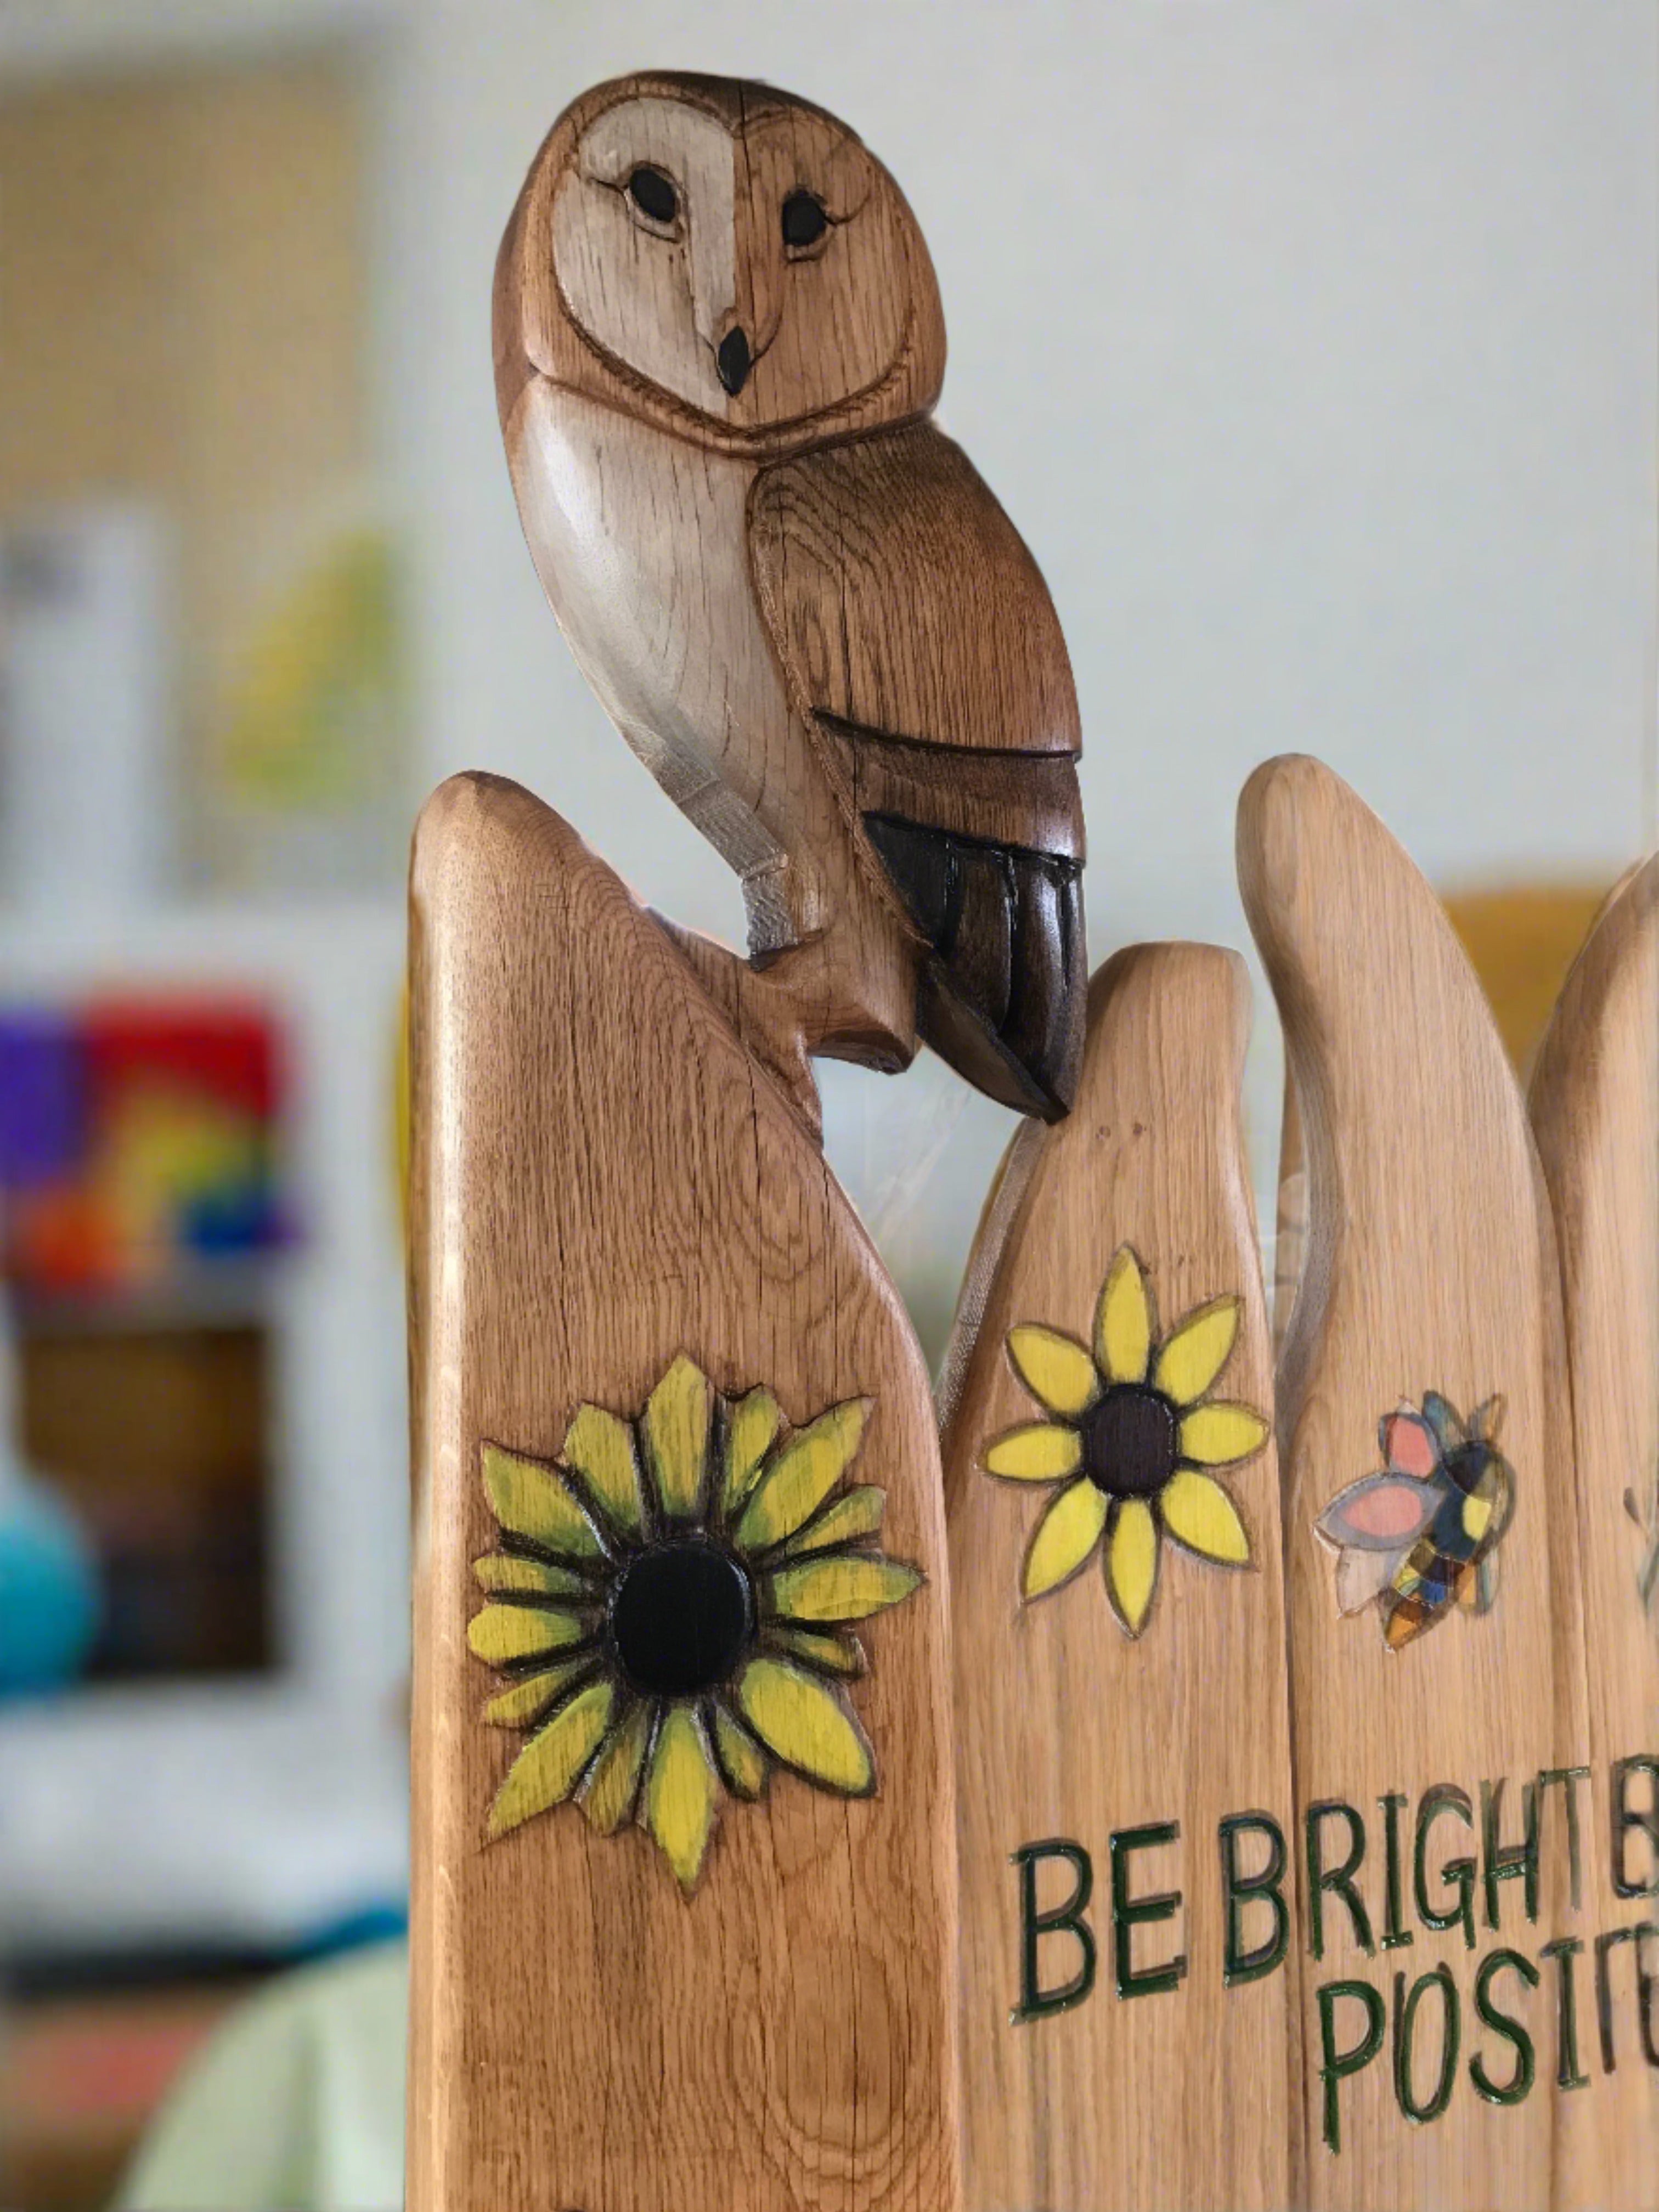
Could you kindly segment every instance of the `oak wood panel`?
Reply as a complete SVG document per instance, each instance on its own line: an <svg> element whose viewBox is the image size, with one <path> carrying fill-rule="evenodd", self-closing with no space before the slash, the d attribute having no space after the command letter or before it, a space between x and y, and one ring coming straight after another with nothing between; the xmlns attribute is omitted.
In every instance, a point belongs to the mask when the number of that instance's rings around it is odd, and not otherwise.
<svg viewBox="0 0 1659 2212"><path fill-rule="evenodd" d="M793 1105L745 1051L671 939L558 817L515 786L479 775L445 785L422 814L413 862L412 1391L416 1493L410 2201L416 2212L848 2212L873 2204L934 2212L958 2203L953 1804L945 1632L948 1591L932 1395L902 1306ZM550 1461L579 1401L632 1412L684 1352L728 1395L766 1382L797 1425L832 1403L873 1396L857 1479L887 1491L886 1551L923 1567L927 1585L866 1626L871 1671L851 1692L878 1760L877 1794L849 1802L778 1772L759 1804L726 1803L698 1887L689 1899L642 1830L601 1837L567 1803L487 1844L486 1821L514 1747L479 1717L494 1678L466 1649L475 1560L498 1534L478 1475L483 1440Z"/></svg>
<svg viewBox="0 0 1659 2212"><path fill-rule="evenodd" d="M1522 1787L1539 1772L1583 1762L1587 1748L1583 1645L1570 1409L1554 1234L1522 1100L1483 996L1437 902L1382 825L1328 769L1294 757L1258 769L1241 799L1237 854L1245 906L1283 1016L1310 1178L1307 1254L1278 1377L1291 1617L1291 1696L1298 1816L1321 1801L1342 1800L1367 1821L1371 1844L1360 1878L1375 1933L1384 1923L1380 1799L1406 1792L1413 1811L1432 1784L1461 1787L1474 1802L1475 1838L1453 1822L1457 1847L1480 1850L1480 1784L1504 1778L1503 1840L1517 1837ZM1534 2207L1547 2200L1559 2119L1551 2085L1553 1988L1522 1991L1516 2004L1537 2039L1538 2085L1524 2102L1507 2109L1482 2100L1461 2069L1484 2033L1470 2008L1474 1959L1459 1932L1410 1923L1411 1948L1364 1948L1343 1903L1325 1898L1323 1959L1306 1966L1304 2031L1309 2201L1316 2206ZM1515 1504L1491 1612L1449 1617L1397 1650L1385 1644L1376 1607L1339 1614L1332 1556L1313 1526L1340 1491L1380 1468L1379 1419L1440 1390L1464 1414L1496 1391L1506 1397L1500 1448L1514 1471ZM1388 2054L1340 2086L1340 2152L1324 2147L1318 1984L1369 1978L1387 1999L1395 1971L1413 1980L1444 1962L1460 1992L1464 2045L1449 2109L1429 2124L1409 2125L1397 2103ZM1500 1935L1481 1920L1480 1942L1534 1952L1547 1938L1594 1932L1569 1895L1563 1794L1544 1793L1538 1922L1525 1917L1520 1883L1499 1886ZM1425 2033L1415 2094L1425 2096L1438 2055L1437 2028ZM1358 2002L1348 2002L1336 2032L1346 2046L1358 2027ZM1491 2042L1488 2069L1501 2077L1509 2052ZM1436 1841L1430 1875L1454 1846Z"/></svg>
<svg viewBox="0 0 1659 2212"><path fill-rule="evenodd" d="M1659 859L1652 859L1613 897L1568 975L1534 1065L1528 1103L1559 1232L1571 1374L1587 1645L1590 1758L1596 1814L1589 1858L1600 1926L1630 1925L1655 1914L1653 1896L1620 1895L1613 1887L1613 1850L1626 1865L1628 1883L1659 1886L1659 1862L1638 1830L1619 1839L1605 1792L1613 1762L1659 1753ZM1576 2207L1650 2208L1659 2203L1659 2077L1621 2017L1620 2066L1574 2132L1556 2201ZM1613 1982L1620 2015L1626 2015L1638 1962L1627 1950ZM1641 1814L1656 1806L1655 1780L1634 1779L1629 1805Z"/></svg>
<svg viewBox="0 0 1659 2212"><path fill-rule="evenodd" d="M1249 1531L1250 1565L1240 1571L1194 1557L1164 1537L1157 1591L1141 1634L1130 1641L1109 1608L1099 1553L1059 1590L1021 1603L1021 1568L1048 1487L992 1479L983 1469L992 1439L1041 1413L1010 1359L1010 1330L1042 1323L1087 1342L1114 1253L1132 1246L1150 1279L1159 1335L1210 1299L1239 1297L1238 1336L1215 1392L1272 1415L1271 1352L1238 1104L1249 1014L1243 963L1213 948L1167 944L1121 952L1093 979L1083 1074L1072 1117L1050 1131L1029 1123L1010 1150L976 1242L947 1368L945 1457L952 1571L963 1926L964 2182L969 2208L1282 2207L1295 2197L1300 2094L1294 2064L1296 1952L1267 1977L1224 1988L1218 1826L1225 1814L1267 1811L1293 1841L1276 1461L1271 1437L1243 1465L1217 1471ZM1013 2023L1021 1990L1020 1847L1069 1838L1091 1854L1098 1972L1091 1994L1068 2011ZM1184 1953L1188 1967L1176 1989L1121 1998L1115 1994L1108 1840L1115 1830L1178 1821L1181 1838L1135 1861L1136 1891L1181 1889L1177 1920L1135 1933L1141 1969ZM1063 1936L1044 1972L1056 1979L1072 1955ZM1255 1872L1258 1845L1240 1847L1240 1871ZM1064 1897L1064 1867L1047 1879Z"/></svg>

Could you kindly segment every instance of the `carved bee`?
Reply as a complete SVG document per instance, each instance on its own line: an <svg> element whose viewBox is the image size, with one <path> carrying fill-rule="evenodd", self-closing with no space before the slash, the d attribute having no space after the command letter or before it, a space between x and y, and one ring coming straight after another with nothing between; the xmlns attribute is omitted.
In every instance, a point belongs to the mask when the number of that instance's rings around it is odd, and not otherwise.
<svg viewBox="0 0 1659 2212"><path fill-rule="evenodd" d="M1407 1401L1378 1425L1383 1469L1349 1485L1331 1501L1316 1522L1316 1533L1337 1552L1336 1594L1339 1610L1347 1615L1378 1601L1389 1648L1400 1650L1458 1606L1478 1613L1490 1609L1496 1594L1498 1548L1513 1516L1514 1471L1497 1447L1504 1401L1493 1395L1475 1409L1466 1424L1443 1395L1429 1390L1419 1410Z"/></svg>

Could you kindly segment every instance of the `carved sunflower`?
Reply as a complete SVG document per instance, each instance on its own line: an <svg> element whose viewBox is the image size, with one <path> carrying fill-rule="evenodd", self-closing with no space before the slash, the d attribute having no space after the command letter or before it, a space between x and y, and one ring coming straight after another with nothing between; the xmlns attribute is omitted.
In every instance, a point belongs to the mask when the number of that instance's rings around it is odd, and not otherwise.
<svg viewBox="0 0 1659 2212"><path fill-rule="evenodd" d="M1206 1560L1237 1568L1250 1560L1249 1538L1233 1499L1211 1470L1242 1463L1260 1452L1270 1431L1267 1420L1251 1407L1209 1396L1234 1350L1243 1309L1237 1295L1219 1296L1190 1312L1158 1343L1146 1276L1133 1249L1124 1244L1110 1262L1097 1309L1092 1347L1045 1325L1017 1325L1007 1336L1007 1353L1023 1383L1049 1418L1011 1430L991 1443L983 1456L985 1472L1009 1481L1058 1486L1029 1546L1021 1577L1024 1601L1048 1595L1078 1574L1103 1541L1107 1594L1124 1632L1138 1638L1146 1620L1158 1582L1163 1537Z"/></svg>
<svg viewBox="0 0 1659 2212"><path fill-rule="evenodd" d="M633 1421L589 1403L578 1406L554 1466L485 1443L481 1472L501 1540L473 1569L489 1599L469 1624L470 1649L511 1681L484 1708L488 1722L531 1734L497 1793L488 1821L492 1839L573 1797L600 1834L612 1834L636 1818L660 1845L688 1895L700 1876L723 1794L756 1800L776 1765L830 1792L867 1796L877 1787L873 1752L843 1686L866 1665L852 1625L908 1598L924 1577L878 1550L885 1492L870 1486L842 1486L860 1449L872 1401L847 1400L792 1432L768 1389L728 1402L688 1357L677 1358Z"/></svg>

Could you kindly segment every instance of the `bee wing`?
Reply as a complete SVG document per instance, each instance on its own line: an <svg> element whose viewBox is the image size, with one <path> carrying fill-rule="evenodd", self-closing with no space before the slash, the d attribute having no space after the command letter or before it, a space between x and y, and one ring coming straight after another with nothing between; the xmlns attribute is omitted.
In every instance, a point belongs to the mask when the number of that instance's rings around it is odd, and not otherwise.
<svg viewBox="0 0 1659 2212"><path fill-rule="evenodd" d="M1463 1424L1454 1405L1438 1391L1430 1390L1424 1394L1423 1415L1437 1441L1439 1456L1448 1453L1467 1440Z"/></svg>
<svg viewBox="0 0 1659 2212"><path fill-rule="evenodd" d="M1425 1480L1432 1474L1442 1456L1442 1447L1437 1434L1427 1419L1407 1404L1403 1404L1395 1413L1384 1416L1379 1425L1379 1438L1384 1460L1390 1471Z"/></svg>
<svg viewBox="0 0 1659 2212"><path fill-rule="evenodd" d="M1432 1517L1440 1493L1429 1483L1393 1470L1364 1478L1343 1489L1325 1508L1315 1523L1320 1534L1337 1547L1387 1555L1397 1562Z"/></svg>
<svg viewBox="0 0 1659 2212"><path fill-rule="evenodd" d="M1505 1408L1505 1400L1500 1393L1490 1397L1475 1408L1470 1416L1467 1426L1469 1441L1494 1441L1501 1425Z"/></svg>
<svg viewBox="0 0 1659 2212"><path fill-rule="evenodd" d="M1397 1551L1344 1549L1338 1560L1335 1580L1335 1595L1339 1613L1345 1616L1356 1613L1373 1601L1387 1588L1401 1555Z"/></svg>

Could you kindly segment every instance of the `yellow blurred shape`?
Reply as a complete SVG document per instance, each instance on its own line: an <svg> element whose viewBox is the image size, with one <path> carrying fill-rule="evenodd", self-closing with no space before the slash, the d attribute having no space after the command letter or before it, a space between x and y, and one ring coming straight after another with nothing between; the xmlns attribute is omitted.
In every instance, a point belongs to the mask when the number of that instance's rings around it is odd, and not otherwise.
<svg viewBox="0 0 1659 2212"><path fill-rule="evenodd" d="M1536 885L1463 893L1443 899L1447 912L1490 1000L1504 1043L1518 1073L1526 1074L1568 970L1609 893L1607 887Z"/></svg>

